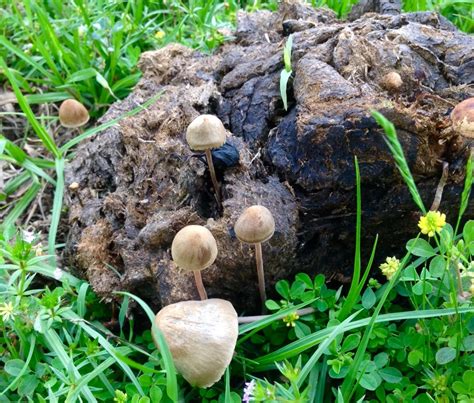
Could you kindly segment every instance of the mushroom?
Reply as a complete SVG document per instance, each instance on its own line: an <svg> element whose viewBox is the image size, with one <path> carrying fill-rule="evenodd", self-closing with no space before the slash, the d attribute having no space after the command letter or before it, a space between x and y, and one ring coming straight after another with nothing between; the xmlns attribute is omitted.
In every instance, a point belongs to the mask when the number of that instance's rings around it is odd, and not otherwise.
<svg viewBox="0 0 474 403"><path fill-rule="evenodd" d="M383 76L381 83L384 88L389 91L394 93L398 93L403 85L403 81L399 73L393 71Z"/></svg>
<svg viewBox="0 0 474 403"><path fill-rule="evenodd" d="M210 299L202 301L184 301L169 305L160 310L155 317L155 324L162 333L167 343L177 370L191 385L203 388L211 386L221 378L232 359L238 335L238 318L235 310L230 302L220 299Z"/></svg>
<svg viewBox="0 0 474 403"><path fill-rule="evenodd" d="M204 150L208 164L211 178L215 192L218 205L221 210L222 207L219 188L212 158L211 149L220 147L226 142L226 131L222 122L219 118L213 115L200 115L191 122L187 128L186 137L188 144L192 150L200 151Z"/></svg>
<svg viewBox="0 0 474 403"><path fill-rule="evenodd" d="M172 243L171 250L173 261L182 269L186 271L193 271L196 284L200 298L203 300L207 299L207 294L204 287L200 271L212 265L217 256L217 246L216 241L211 232L205 227L198 225L190 225L181 229L175 236Z"/></svg>
<svg viewBox="0 0 474 403"><path fill-rule="evenodd" d="M61 103L59 110L59 118L61 125L67 128L77 128L82 126L86 124L89 120L89 114L86 108L79 102L73 99L67 99Z"/></svg>
<svg viewBox="0 0 474 403"><path fill-rule="evenodd" d="M465 137L474 138L474 97L465 100L456 105L456 106L451 113L451 117L453 128L455 131Z"/></svg>
<svg viewBox="0 0 474 403"><path fill-rule="evenodd" d="M255 205L246 209L238 219L234 227L235 233L238 239L242 242L255 245L255 251L259 289L261 300L264 308L266 297L263 265L262 250L261 243L266 241L273 236L275 228L275 223L271 212L263 206L259 205Z"/></svg>

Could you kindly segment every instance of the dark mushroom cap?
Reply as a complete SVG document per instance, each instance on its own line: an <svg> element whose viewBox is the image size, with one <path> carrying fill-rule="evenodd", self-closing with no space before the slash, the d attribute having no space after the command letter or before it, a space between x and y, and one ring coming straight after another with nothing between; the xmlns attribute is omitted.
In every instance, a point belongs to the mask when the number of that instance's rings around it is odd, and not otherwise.
<svg viewBox="0 0 474 403"><path fill-rule="evenodd" d="M469 98L459 103L451 113L451 118L454 130L458 133L465 137L474 138L474 98Z"/></svg>
<svg viewBox="0 0 474 403"><path fill-rule="evenodd" d="M259 205L254 205L245 210L238 219L234 227L237 238L241 241L246 243L253 244L264 242L273 236L275 229L275 223L271 212L263 206Z"/></svg>
<svg viewBox="0 0 474 403"><path fill-rule="evenodd" d="M62 126L69 128L76 128L85 125L89 120L89 114L86 108L79 102L73 99L68 99L63 101L60 107L59 112L59 119Z"/></svg>
<svg viewBox="0 0 474 403"><path fill-rule="evenodd" d="M188 271L202 270L213 264L217 256L217 246L216 241L211 232L205 227L198 225L190 225L181 229L175 236L172 243L171 252L173 260L181 269Z"/></svg>
<svg viewBox="0 0 474 403"><path fill-rule="evenodd" d="M226 142L226 131L223 124L219 118L213 115L200 115L189 124L186 134L186 139L189 145L192 150L203 150L221 147Z"/></svg>

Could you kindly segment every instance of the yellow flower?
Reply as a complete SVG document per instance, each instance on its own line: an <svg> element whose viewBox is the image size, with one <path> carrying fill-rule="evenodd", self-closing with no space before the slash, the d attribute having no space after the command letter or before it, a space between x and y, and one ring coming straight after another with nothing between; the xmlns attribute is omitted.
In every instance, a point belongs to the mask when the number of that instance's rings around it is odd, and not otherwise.
<svg viewBox="0 0 474 403"><path fill-rule="evenodd" d="M295 327L295 324L298 319L299 319L299 314L298 316L297 312L292 312L283 318L283 320L286 324L287 327Z"/></svg>
<svg viewBox="0 0 474 403"><path fill-rule="evenodd" d="M156 39L160 40L164 38L165 36L165 32L161 30L159 30L154 34L156 35L154 35Z"/></svg>
<svg viewBox="0 0 474 403"><path fill-rule="evenodd" d="M446 216L444 213L442 214L438 211L429 211L426 215L420 218L418 225L422 233L428 235L428 237L433 237L436 233L440 233L442 229L446 224Z"/></svg>
<svg viewBox="0 0 474 403"><path fill-rule="evenodd" d="M13 312L14 308L12 302L7 302L9 303L5 303L1 306L0 307L0 316L2 316L3 321L7 321L11 318L13 318Z"/></svg>
<svg viewBox="0 0 474 403"><path fill-rule="evenodd" d="M474 298L474 279L471 279L471 284L469 290L469 291Z"/></svg>
<svg viewBox="0 0 474 403"><path fill-rule="evenodd" d="M389 281L397 271L400 265L400 261L395 257L387 257L385 263L383 263L379 266L382 273L386 276Z"/></svg>

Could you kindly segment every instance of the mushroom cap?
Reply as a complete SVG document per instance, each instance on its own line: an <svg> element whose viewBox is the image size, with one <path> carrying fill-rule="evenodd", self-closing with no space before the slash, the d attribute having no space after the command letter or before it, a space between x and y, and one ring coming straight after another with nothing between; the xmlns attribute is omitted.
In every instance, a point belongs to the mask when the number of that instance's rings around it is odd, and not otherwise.
<svg viewBox="0 0 474 403"><path fill-rule="evenodd" d="M177 370L191 385L199 387L209 387L221 378L232 359L238 335L238 318L235 310L230 302L220 299L209 299L201 301L184 301L169 305L160 310L155 317L155 324L163 334L172 355Z"/></svg>
<svg viewBox="0 0 474 403"><path fill-rule="evenodd" d="M255 205L245 209L235 224L234 229L237 237L240 241L251 244L263 242L269 239L273 236L275 229L275 224L274 219L270 211L262 205Z"/></svg>
<svg viewBox="0 0 474 403"><path fill-rule="evenodd" d="M200 115L189 124L186 134L186 139L189 145L192 150L203 150L221 147L226 142L226 131L222 122L219 118L213 115Z"/></svg>
<svg viewBox="0 0 474 403"><path fill-rule="evenodd" d="M67 128L76 128L85 125L89 120L89 114L86 108L79 102L73 99L67 99L61 103L59 110L59 118L61 125Z"/></svg>
<svg viewBox="0 0 474 403"><path fill-rule="evenodd" d="M451 113L451 118L454 130L463 136L471 138L474 138L474 97L465 100L456 105L456 106Z"/></svg>
<svg viewBox="0 0 474 403"><path fill-rule="evenodd" d="M210 266L216 259L218 250L215 238L207 228L199 225L190 225L181 229L175 236L172 243L171 250L172 257L175 263L182 269L189 271L202 270Z"/></svg>
<svg viewBox="0 0 474 403"><path fill-rule="evenodd" d="M399 73L393 71L383 76L381 84L386 90L394 92L398 92L401 88L403 84L403 81Z"/></svg>

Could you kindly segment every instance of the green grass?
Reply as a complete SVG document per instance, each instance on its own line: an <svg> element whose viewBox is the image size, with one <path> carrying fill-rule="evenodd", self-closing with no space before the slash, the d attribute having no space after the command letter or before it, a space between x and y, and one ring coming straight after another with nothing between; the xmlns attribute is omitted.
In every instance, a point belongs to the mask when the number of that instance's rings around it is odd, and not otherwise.
<svg viewBox="0 0 474 403"><path fill-rule="evenodd" d="M193 401L233 403L241 400L243 380L257 379L258 393L266 397L273 394L288 401L305 401L306 396L316 396L317 401L355 401L363 395L382 400L378 393L397 396L394 401L411 401L409 387L414 386L428 399L443 398L474 399L474 391L459 382L469 365L474 347L474 319L472 303L457 301L454 264L464 264L470 271L474 249L474 222L468 222L458 235L462 218L467 209L472 185L472 157L467 161L465 182L455 229L447 225L433 244L419 238L407 241L407 253L394 277L382 286L368 276L375 259L376 241L364 270L361 262L362 216L360 173L355 159L356 205L354 275L348 294L327 288L321 275L312 279L304 273L298 274L293 284L283 281L276 288L284 300L271 302L277 311L259 321L240 326L235 358L222 381L206 391L190 388L176 372L166 341L157 328L136 334L133 318L129 316L129 301L135 300L153 324L153 311L139 298L123 291L123 302L118 315L119 334L112 333L100 322L111 318L88 285L65 271L53 289L39 288L35 279L40 276L57 279L55 260L57 236L64 192L64 165L72 156L72 151L77 144L145 108L158 98L159 94L131 112L97 127L90 128L60 146L51 135L44 117L37 118L31 105L47 102L58 102L71 96L85 102L94 117L100 116L111 103L126 96L140 77L136 65L140 53L175 41L208 52L226 40L227 30L234 27L237 9L276 9L277 1L140 1L118 2L76 0L72 2L28 0L11 2L0 0L0 69L9 88L14 91L30 131L41 143L43 154L32 159L19 143L0 135L0 159L18 168L18 174L7 181L0 194L2 201L9 200L0 235L0 308L5 309L7 302L14 305L14 319L0 314L0 402L7 396L17 401L31 394L38 401L111 401L115 398L117 402ZM15 236L16 226L44 186L53 187L54 194L48 238L47 255L37 255L33 246ZM404 11L436 9L468 33L473 31L473 5L470 0L430 1L404 1ZM387 144L416 205L422 212L426 211L396 135L395 127L381 115L375 112L374 117L385 130ZM390 356L389 375L394 376L394 366L403 372L404 380L372 389L364 383L378 378L365 370L382 352ZM402 335L413 340L408 357L400 359L388 345L382 330L386 329L392 339ZM314 6L330 6L342 18L349 12L353 0L311 1ZM296 320L293 328L282 320L300 308L313 307L317 313ZM345 379L337 378L335 363L341 356L345 356ZM355 352L340 351L350 340L357 340ZM425 326L428 334L414 334L415 324ZM445 375L449 384L445 390L435 388ZM415 364L410 354L417 352L420 348L420 363ZM158 353L152 343L152 332L160 347ZM288 61L289 45L286 52L287 69L292 70ZM421 348L415 345L419 337L423 337ZM29 190L14 198L26 185Z"/></svg>
<svg viewBox="0 0 474 403"><path fill-rule="evenodd" d="M158 48L172 42L178 42L203 51L211 51L231 36L231 29L235 26L236 12L240 9L255 10L264 8L273 10L277 8L277 0L253 1L240 1L232 0L225 2L216 0L168 1L134 0L126 2L115 2L78 0L69 2L37 0L14 1L0 0L0 55L11 69L23 94L30 94L29 103L58 102L72 96L86 105L94 118L102 115L110 104L130 93L141 76L136 66L142 51ZM406 0L404 4L404 11L437 10L467 32L474 32L474 7L471 0L424 0L416 1ZM313 0L309 2L315 7L325 6L334 10L340 18L346 16L356 0Z"/></svg>

